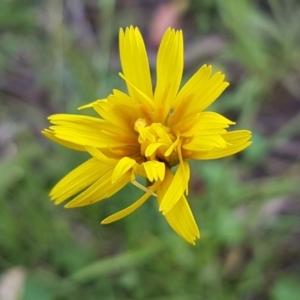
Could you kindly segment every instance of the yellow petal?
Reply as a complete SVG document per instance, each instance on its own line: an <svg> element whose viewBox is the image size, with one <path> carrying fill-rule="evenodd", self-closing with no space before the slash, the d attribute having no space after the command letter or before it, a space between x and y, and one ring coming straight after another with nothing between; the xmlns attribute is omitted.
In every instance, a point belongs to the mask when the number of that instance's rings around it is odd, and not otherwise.
<svg viewBox="0 0 300 300"><path fill-rule="evenodd" d="M227 144L225 140L222 136L223 135L210 135L208 136L198 136L193 138L187 143L182 146L182 148L187 150L198 151L204 149L204 151L210 150L216 148L226 148Z"/></svg>
<svg viewBox="0 0 300 300"><path fill-rule="evenodd" d="M235 123L221 115L214 112L201 112L201 113L182 119L176 124L173 126L173 130L179 130L182 137L187 137L205 135L211 135L218 134L226 132L225 128L227 128L231 125L234 125Z"/></svg>
<svg viewBox="0 0 300 300"><path fill-rule="evenodd" d="M183 195L173 208L169 212L164 215L167 220L169 224L174 230L178 234L187 241L195 246L195 240L200 237L200 233L186 198Z"/></svg>
<svg viewBox="0 0 300 300"><path fill-rule="evenodd" d="M190 134L191 129L194 133L194 128L195 124L199 118L200 113L197 113L189 117L182 119L180 119L177 123L172 126L172 129L176 132L180 132L180 136L187 137L193 135L192 133ZM172 118L172 115L171 116Z"/></svg>
<svg viewBox="0 0 300 300"><path fill-rule="evenodd" d="M109 158L102 153L101 151L94 147L90 146L85 146L86 151L91 155L99 160L101 163L110 165L114 167L115 167L118 162L118 160L117 159Z"/></svg>
<svg viewBox="0 0 300 300"><path fill-rule="evenodd" d="M246 130L237 130L239 131L228 132L224 134L222 134L222 136L227 143L228 143L226 148L215 148L211 150L206 152L200 151L191 151L188 157L189 158L201 160L216 159L232 155L241 151L248 147L252 142L248 140L251 138L251 132Z"/></svg>
<svg viewBox="0 0 300 300"><path fill-rule="evenodd" d="M164 128L160 125L156 123L154 123L151 125L151 129L153 129L155 131L159 138L158 141L161 142L168 144L171 144L172 142L171 138L169 136Z"/></svg>
<svg viewBox="0 0 300 300"><path fill-rule="evenodd" d="M157 62L157 82L155 90L154 99L156 104L156 108L155 117L157 122L163 123L168 115L179 89L182 77L183 67L183 38L182 31L176 31L168 28L162 40L158 51Z"/></svg>
<svg viewBox="0 0 300 300"><path fill-rule="evenodd" d="M152 194L150 191L155 192L156 189L158 185L157 181L153 186L148 187L149 191L150 192L145 193L142 197L135 202L133 204L126 208L106 218L100 223L102 224L108 224L116 221L127 216L133 212L143 204Z"/></svg>
<svg viewBox="0 0 300 300"><path fill-rule="evenodd" d="M184 163L180 163L178 168L174 176L171 171L170 172L167 168L166 173L170 178L170 176L174 178L173 179L168 188L161 201L159 209L161 211L165 214L169 212L181 197L182 197L185 190L188 182L189 182L190 171L188 163L185 161L182 162Z"/></svg>
<svg viewBox="0 0 300 300"><path fill-rule="evenodd" d="M118 162L113 172L111 179L112 183L115 183L120 178L137 163L136 162L135 160L128 157L124 157Z"/></svg>
<svg viewBox="0 0 300 300"><path fill-rule="evenodd" d="M130 144L136 144L136 138L132 136L127 136L122 129L114 126L110 123L104 120L97 118L86 116L77 115L57 114L49 117L49 119L53 125L49 128L53 131L56 138L63 140L69 143L76 144L82 146L89 145L97 148L120 147Z"/></svg>
<svg viewBox="0 0 300 300"><path fill-rule="evenodd" d="M212 69L212 65L208 66L205 64L191 77L181 89L178 94L174 102L174 107L178 106L182 101L188 97L189 97L189 99L196 89L198 94L195 94L194 97L195 97L201 93L201 92L207 84L211 75Z"/></svg>
<svg viewBox="0 0 300 300"><path fill-rule="evenodd" d="M178 135L177 138L170 146L166 151L164 154L165 158L166 157L170 156L173 151L178 144L180 140L179 137L180 139L180 135Z"/></svg>
<svg viewBox="0 0 300 300"><path fill-rule="evenodd" d="M152 99L146 95L143 91L138 88L138 86L134 85L126 76L121 73L119 73L119 75L127 84L127 86L130 86L135 93L135 98L134 98L137 103L139 103L147 108L148 111L152 111L153 107Z"/></svg>
<svg viewBox="0 0 300 300"><path fill-rule="evenodd" d="M62 202L81 191L95 182L110 170L105 166L98 160L94 158L91 158L68 174L55 185L50 194L51 199L55 201L56 205Z"/></svg>
<svg viewBox="0 0 300 300"><path fill-rule="evenodd" d="M163 181L164 180L165 172L165 164L161 162L157 161L148 161L142 164L144 166L147 177L151 182L154 180L156 181L159 180Z"/></svg>
<svg viewBox="0 0 300 300"><path fill-rule="evenodd" d="M169 224L173 229L179 235L190 243L195 245L195 239L200 237L200 234L192 213L187 202L185 197L183 195L176 203L171 210L164 215ZM164 180L159 186L156 191L158 203L161 205L162 200L164 197L173 181L174 176L171 171L167 172Z"/></svg>
<svg viewBox="0 0 300 300"><path fill-rule="evenodd" d="M140 117L140 112L137 104L131 101L127 101L129 96L125 97L124 98L124 94L120 93L116 93L109 96L107 100L100 100L94 103L93 107L100 116L107 121L116 126L120 128L123 133L128 136L135 136L135 132L132 129L134 122Z"/></svg>
<svg viewBox="0 0 300 300"><path fill-rule="evenodd" d="M179 93L176 99L174 107L174 112L170 119L170 125L176 124L180 120L186 118L202 111L214 102L221 94L229 84L226 82L224 82L224 75L219 72L215 73L212 77L209 77L211 72L211 66L203 66L186 84Z"/></svg>
<svg viewBox="0 0 300 300"><path fill-rule="evenodd" d="M56 135L55 137L55 132L54 132L51 130L46 129L42 131L42 134L53 141L66 147L74 150L81 151L85 151L85 147L83 145L79 145L75 143L69 142L59 138Z"/></svg>
<svg viewBox="0 0 300 300"><path fill-rule="evenodd" d="M114 183L111 182L112 172L113 174L113 169L109 169L104 175L88 188L81 193L66 205L64 206L67 208L71 208L89 205L107 198L116 193L128 183L130 182L131 176L130 172L128 172L122 176L119 180Z"/></svg>
<svg viewBox="0 0 300 300"><path fill-rule="evenodd" d="M155 153L155 151L163 145L166 145L162 143L151 143L151 144L147 146L145 153L146 158L147 157L151 157L151 155Z"/></svg>
<svg viewBox="0 0 300 300"><path fill-rule="evenodd" d="M153 99L152 85L149 64L147 55L143 39L138 28L131 27L130 28L126 28L125 33L121 28L119 34L119 40L120 56L123 73L128 80L130 82L149 98ZM135 89L131 85L127 84L128 91L132 98L138 101L139 95Z"/></svg>
<svg viewBox="0 0 300 300"><path fill-rule="evenodd" d="M130 120L126 119L126 114L120 116L121 112L123 112L126 107L121 103L119 103L119 105L114 104L112 99L114 98L111 95L107 100L97 101L99 102L95 103L93 107L102 118L110 122L110 123L122 128L123 126L123 130L127 130L129 134L133 131L128 129L128 124L129 126L131 122L131 118Z"/></svg>

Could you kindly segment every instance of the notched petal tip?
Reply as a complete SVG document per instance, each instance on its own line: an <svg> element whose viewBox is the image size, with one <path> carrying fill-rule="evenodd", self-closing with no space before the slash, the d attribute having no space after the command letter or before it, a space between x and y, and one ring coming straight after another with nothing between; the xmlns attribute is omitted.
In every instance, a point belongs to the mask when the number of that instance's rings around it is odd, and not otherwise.
<svg viewBox="0 0 300 300"><path fill-rule="evenodd" d="M190 208L187 201L185 197L182 197L180 200L169 213L165 214L166 219L170 225L175 231L175 232L190 244L195 245L195 241L200 238L200 232L194 218Z"/></svg>
<svg viewBox="0 0 300 300"><path fill-rule="evenodd" d="M200 236L201 235L197 234L195 236L189 239L186 238L185 240L189 243L194 246L196 246L196 242L199 238L200 240Z"/></svg>
<svg viewBox="0 0 300 300"><path fill-rule="evenodd" d="M49 131L52 132L50 130L46 129L45 129L41 131L41 134L44 134L42 135L47 136L48 133L49 135Z"/></svg>
<svg viewBox="0 0 300 300"><path fill-rule="evenodd" d="M125 39L129 38L130 35L137 35L135 34L141 35L140 32L139 28L135 26L131 25L129 26L124 28L120 28L119 33L119 37L121 40L121 37L123 42L124 40L123 41L124 37Z"/></svg>

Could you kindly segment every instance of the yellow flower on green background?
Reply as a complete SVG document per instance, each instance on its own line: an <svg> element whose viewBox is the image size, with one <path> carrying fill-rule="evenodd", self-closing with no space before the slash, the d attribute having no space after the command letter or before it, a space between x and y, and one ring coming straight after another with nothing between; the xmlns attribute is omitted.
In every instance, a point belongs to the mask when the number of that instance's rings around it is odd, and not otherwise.
<svg viewBox="0 0 300 300"><path fill-rule="evenodd" d="M105 99L98 100L81 108L92 108L98 113L99 117L80 115L58 114L48 117L52 125L42 133L54 141L72 149L88 152L91 158L64 177L52 190L50 195L56 204L71 199L65 206L70 208L88 205L112 196L126 185L132 183L145 192L141 198L126 208L104 219L101 224L108 224L129 215L153 195L157 199L159 210L173 229L189 243L194 244L200 234L186 198L190 176L189 160L207 160L225 157L241 151L250 145L251 132L246 130L227 131L230 125L236 124L219 114L206 110L220 95L229 84L224 81L224 75L219 72L212 75L212 66L203 65L184 86L180 88L184 63L183 52L183 31L167 30L161 42L158 52L156 70L156 86L153 90L148 59L143 39L138 28L131 27L120 31L119 40L122 71L120 75L126 82L128 94L115 90ZM146 178L145 183L138 182L136 176Z"/></svg>

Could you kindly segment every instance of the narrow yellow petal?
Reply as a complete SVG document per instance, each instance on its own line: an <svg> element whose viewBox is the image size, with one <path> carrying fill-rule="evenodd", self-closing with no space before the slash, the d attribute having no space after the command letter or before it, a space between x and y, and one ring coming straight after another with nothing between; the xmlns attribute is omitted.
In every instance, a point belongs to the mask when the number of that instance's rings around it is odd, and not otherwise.
<svg viewBox="0 0 300 300"><path fill-rule="evenodd" d="M157 195L146 187L140 183L138 181L134 180L131 179L131 183L138 188L147 193L149 193L154 196L156 197Z"/></svg>
<svg viewBox="0 0 300 300"><path fill-rule="evenodd" d="M137 108L138 106L136 101L128 95L125 93L119 90L115 89L113 89L113 96L114 96L120 101L125 103L130 106Z"/></svg>
<svg viewBox="0 0 300 300"><path fill-rule="evenodd" d="M126 136L121 129L104 120L98 118L78 115L57 114L49 117L49 119L53 125L49 127L57 138L73 144L77 144L81 146L89 145L96 148L119 147L130 144L136 144L136 138L133 136Z"/></svg>
<svg viewBox="0 0 300 300"><path fill-rule="evenodd" d="M189 80L179 93L176 99L174 107L174 112L172 116L170 116L170 126L175 124L182 119L189 117L204 110L216 100L230 83L224 82L225 76L219 72L215 73L212 77L208 77L211 71L211 67L204 66ZM197 80L199 76L199 82Z"/></svg>
<svg viewBox="0 0 300 300"><path fill-rule="evenodd" d="M120 133L127 136L134 136L135 138L135 133L132 129L134 122L139 118L140 114L139 107L138 109L137 103L133 104L132 101L127 101L127 98L123 99L123 94L120 98L120 93L117 93L118 97L114 94L110 95L107 100L100 100L94 103L93 107L96 112L104 119L114 125L120 128Z"/></svg>
<svg viewBox="0 0 300 300"><path fill-rule="evenodd" d="M131 26L130 28L126 28L125 33L121 28L119 34L119 40L120 56L122 68L124 75L132 85L127 82L127 87L130 95L138 102L139 95L135 89L131 85L136 86L143 94L147 95L148 98L153 99L152 85L149 64L144 42L139 29Z"/></svg>
<svg viewBox="0 0 300 300"><path fill-rule="evenodd" d="M187 137L205 135L212 135L226 132L225 128L227 128L231 125L233 125L236 123L215 112L209 112L205 111L207 112L202 112L180 120L178 123L173 126L173 130L179 130L182 137Z"/></svg>
<svg viewBox="0 0 300 300"><path fill-rule="evenodd" d="M201 91L205 86L208 82L212 71L212 66L210 65L208 66L205 64L192 76L182 88L179 92L174 102L174 107L178 106L185 99L190 96L193 95L194 91L197 90L197 92L202 92Z"/></svg>
<svg viewBox="0 0 300 300"><path fill-rule="evenodd" d="M107 171L105 175L104 175L88 188L81 193L66 205L64 206L67 208L71 208L89 205L107 198L116 193L121 189L128 183L130 182L131 176L130 172L128 172L117 181L114 183L111 182L111 177L114 169L110 169L112 170Z"/></svg>
<svg viewBox="0 0 300 300"><path fill-rule="evenodd" d="M135 160L128 157L124 157L118 162L114 170L111 178L111 182L114 183L125 174L128 170L132 169L136 162Z"/></svg>
<svg viewBox="0 0 300 300"><path fill-rule="evenodd" d="M192 130L194 133L194 129L195 125L199 118L200 113L198 113L191 116L180 120L172 126L172 129L175 131L180 132L180 135L184 137L192 136L194 134L189 132ZM172 115L171 116L172 118Z"/></svg>
<svg viewBox="0 0 300 300"><path fill-rule="evenodd" d="M155 117L157 122L163 123L168 115L179 89L182 77L183 67L183 38L182 31L176 31L168 28L162 40L158 51L157 60L157 82L155 90L154 99L156 104L156 108Z"/></svg>
<svg viewBox="0 0 300 300"><path fill-rule="evenodd" d="M248 140L251 138L251 132L246 130L237 130L239 131L228 132L222 135L222 136L227 143L227 147L223 148L215 148L209 151L190 151L190 153L187 158L189 158L201 160L216 159L232 155L237 153L243 150L248 147L252 142Z"/></svg>
<svg viewBox="0 0 300 300"><path fill-rule="evenodd" d="M163 143L152 143L148 146L147 147L145 152L145 156L147 157L151 157L151 155L153 155L157 149L161 147L163 145L167 145Z"/></svg>
<svg viewBox="0 0 300 300"><path fill-rule="evenodd" d="M92 158L87 161L72 171L68 174L56 184L50 193L51 199L55 201L55 204L58 204L66 200L81 191L95 182L106 173L110 169L103 166L101 162L94 158Z"/></svg>
<svg viewBox="0 0 300 300"><path fill-rule="evenodd" d="M186 188L186 186L189 181L190 171L188 163L184 160L183 163L179 165L174 177L162 199L160 205L159 210L163 212L163 214L164 214L168 213L182 196ZM170 173L172 172L167 169L169 171L165 173Z"/></svg>
<svg viewBox="0 0 300 300"><path fill-rule="evenodd" d="M58 138L52 130L50 130L46 129L42 131L42 134L53 141L66 147L74 150L81 151L85 151L85 147L83 145L79 145L75 143L69 142L62 139Z"/></svg>
<svg viewBox="0 0 300 300"><path fill-rule="evenodd" d="M174 230L178 234L187 241L195 246L195 240L200 237L200 233L186 198L183 195L180 199L169 212L164 215L169 224Z"/></svg>
<svg viewBox="0 0 300 300"><path fill-rule="evenodd" d="M227 144L225 140L222 136L223 135L211 135L209 136L200 136L192 138L189 143L183 144L182 148L187 150L198 151L202 149L207 150L208 150L216 148L226 148Z"/></svg>
<svg viewBox="0 0 300 300"><path fill-rule="evenodd" d="M114 167L115 167L118 162L118 160L111 158L109 158L102 153L101 151L94 147L90 146L85 146L86 151L92 156L98 159L101 163L110 165Z"/></svg>
<svg viewBox="0 0 300 300"><path fill-rule="evenodd" d="M180 136L178 134L177 138L171 145L164 154L165 158L166 157L170 156L173 151L176 147L178 145Z"/></svg>
<svg viewBox="0 0 300 300"><path fill-rule="evenodd" d="M152 193L150 193L151 190L154 193L159 183L157 182L152 186L149 187L148 186L149 192L146 192L143 196L131 205L128 207L106 218L100 223L103 224L108 224L114 222L123 218L127 216L133 212L143 204L144 204L147 199L152 195Z"/></svg>
<svg viewBox="0 0 300 300"><path fill-rule="evenodd" d="M151 127L156 133L159 137L159 142L163 142L167 144L171 144L172 142L171 138L169 136L164 128L160 125L156 123L153 123L151 126Z"/></svg>
<svg viewBox="0 0 300 300"><path fill-rule="evenodd" d="M177 147L177 151L180 165L184 166L183 170L183 174L185 185L185 191L186 195L188 195L189 189L188 183L189 185L190 171L189 164L184 162L182 154L182 150L181 145L182 145L182 141L181 139Z"/></svg>
<svg viewBox="0 0 300 300"><path fill-rule="evenodd" d="M152 99L135 85L126 77L121 73L119 73L119 75L127 84L127 86L130 86L135 93L136 94L135 99L136 97L136 102L146 106L150 112L153 108L153 106Z"/></svg>
<svg viewBox="0 0 300 300"><path fill-rule="evenodd" d="M173 207L170 211L165 214L164 215L169 224L177 234L178 234L184 239L190 243L195 245L195 239L200 237L200 234L192 213L187 202L185 197L183 195ZM158 204L161 205L162 200L167 192L174 178L173 172L168 171L163 182L159 185L156 191Z"/></svg>
<svg viewBox="0 0 300 300"><path fill-rule="evenodd" d="M140 135L138 139L139 142L142 143L147 140L149 142L154 143L156 142L156 138L154 134L151 131L149 127L145 128L143 126L139 125L137 127L136 125L137 131L138 131Z"/></svg>

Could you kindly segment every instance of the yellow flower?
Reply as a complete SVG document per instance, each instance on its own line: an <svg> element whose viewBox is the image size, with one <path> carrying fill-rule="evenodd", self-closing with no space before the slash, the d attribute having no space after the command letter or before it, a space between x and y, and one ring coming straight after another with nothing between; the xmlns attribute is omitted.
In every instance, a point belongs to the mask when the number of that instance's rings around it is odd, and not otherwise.
<svg viewBox="0 0 300 300"><path fill-rule="evenodd" d="M167 30L161 42L157 57L156 86L153 90L148 59L143 40L138 28L130 27L120 31L119 37L121 62L123 73L119 74L127 83L128 95L116 89L107 99L98 100L81 108L92 108L99 114L99 118L80 115L58 114L48 117L53 126L43 131L44 135L52 140L72 149L89 152L91 158L64 177L53 189L49 196L58 204L73 197L66 207L71 208L89 205L109 197L131 182L145 192L142 197L128 207L104 219L101 224L107 224L127 216L139 207L152 195L157 199L160 211L174 230L189 243L194 244L200 234L186 198L190 174L188 160L194 159L199 160L217 159L237 153L250 145L251 131L241 130L227 132L227 128L235 123L214 112L205 111L207 107L215 101L229 84L224 81L224 75L219 72L213 75L211 66L203 65L180 90L184 62L183 55L183 31ZM137 175L146 179L147 184L143 184L136 179ZM172 168L178 165L175 172Z"/></svg>

